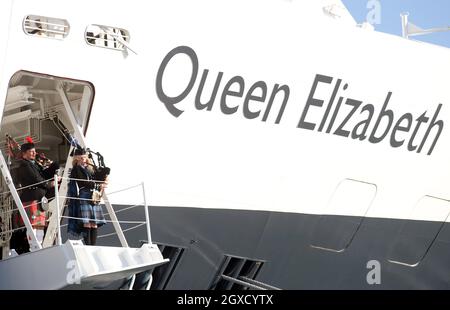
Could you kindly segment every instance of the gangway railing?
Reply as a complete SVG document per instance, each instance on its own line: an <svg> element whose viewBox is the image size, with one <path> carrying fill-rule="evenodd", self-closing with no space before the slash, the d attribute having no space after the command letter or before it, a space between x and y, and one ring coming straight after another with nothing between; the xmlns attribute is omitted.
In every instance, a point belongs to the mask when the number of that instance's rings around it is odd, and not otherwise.
<svg viewBox="0 0 450 310"><path fill-rule="evenodd" d="M118 237L123 247L128 247L128 243L126 239L124 234L124 230L121 228L120 223L134 224L132 223L138 224L138 227L145 225L146 225L147 237L150 244L152 242L150 222L148 206L147 200L146 198L145 183L141 181L141 183L121 189L116 191L103 194L103 198L102 200L107 210L107 214L103 214L109 216L111 220L106 220L106 222L112 223L115 229L115 233ZM145 221L119 221L117 217L116 213L118 213L113 207L109 198L108 197L112 195L130 190L141 187L143 198L143 203L133 205L118 211L121 212L130 209L138 207L143 207L145 214ZM63 196L58 193L58 197L61 199L84 200L88 200L92 201L92 199L87 199L75 197ZM76 217L62 216L57 216L59 219L63 218L70 219L83 220L83 218ZM87 181L73 178L62 178L64 179L76 181ZM60 235L61 226L59 224L58 229L58 235ZM103 183L103 181L94 181L92 182ZM125 230L128 231L137 227L133 227L133 228ZM62 209L58 203L58 209ZM101 235L98 237L106 237Z"/></svg>
<svg viewBox="0 0 450 310"><path fill-rule="evenodd" d="M152 241L148 206L145 193L145 186L143 182L136 185L132 186L108 193L103 196L102 201L108 211L103 214L111 219L105 219L105 222L114 224L115 232L103 235L99 235L98 238L102 238L114 235L118 236L123 247L128 247L128 243L125 238L124 232L146 225L147 237L151 245ZM11 217L14 211L18 211L23 222L24 226L17 227L1 233L12 233L21 230L26 229L31 252L43 248L41 243L38 240L34 231L26 210L32 205L23 205L19 197L20 190L35 186L41 183L52 181L57 184L60 179L73 180L79 180L71 178L61 178L55 174L53 179L45 180L41 182L24 187L16 188L10 175L2 154L0 150L0 166L2 174L9 189L8 191L0 194L1 195L11 194L17 207L4 212L9 213ZM62 195L60 193L59 187L55 185L54 190L55 198L54 196L55 206L52 211L55 212L56 230L56 246L62 245L62 235L61 228L65 226L60 224L62 219L86 220L81 217L74 217L62 215L65 206L67 206L66 201L71 200L86 200L93 201L93 199L87 199ZM142 189L143 199L141 203L126 207L116 211L113 207L107 195L112 195L139 187ZM145 221L132 221L118 220L116 213L126 211L137 207L144 208L145 214ZM136 224L138 225L123 230L119 224ZM40 201L35 204L39 205L43 203ZM94 182L104 182L91 180ZM60 205L64 202L64 206ZM49 222L50 218L46 220Z"/></svg>
<svg viewBox="0 0 450 310"><path fill-rule="evenodd" d="M27 240L29 240L30 246L30 251L38 250L42 248L33 229L30 221L26 213L26 211L20 199L12 178L9 171L8 166L2 153L0 149L0 169L5 182L11 194L13 199L17 206L18 211L19 211L25 225L27 233ZM34 184L27 187L35 186L38 184Z"/></svg>

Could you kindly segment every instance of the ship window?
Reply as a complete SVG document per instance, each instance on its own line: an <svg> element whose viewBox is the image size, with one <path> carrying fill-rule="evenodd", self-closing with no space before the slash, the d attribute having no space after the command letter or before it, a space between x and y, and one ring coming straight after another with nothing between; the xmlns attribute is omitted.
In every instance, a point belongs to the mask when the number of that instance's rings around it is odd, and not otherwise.
<svg viewBox="0 0 450 310"><path fill-rule="evenodd" d="M88 45L105 48L117 50L125 51L126 47L125 45L130 41L130 35L128 31L124 29L116 27L106 26L102 25L92 24L87 27L85 33L85 40Z"/></svg>
<svg viewBox="0 0 450 310"><path fill-rule="evenodd" d="M388 258L389 262L403 265L411 267L417 267L429 251L432 245L438 236L449 216L450 212L450 202L445 200L429 196L424 196L417 202L408 218L404 220L404 223L395 239L389 253Z"/></svg>
<svg viewBox="0 0 450 310"><path fill-rule="evenodd" d="M70 28L69 24L67 20L49 17L34 15L29 15L24 18L23 23L23 29L26 34L36 36L48 38L60 39L64 39L69 33Z"/></svg>
<svg viewBox="0 0 450 310"><path fill-rule="evenodd" d="M258 260L254 260L246 258L226 255L223 260L221 266L210 287L211 290L240 290L257 289L261 290L274 289L279 289L277 288L255 280L265 261Z"/></svg>
<svg viewBox="0 0 450 310"><path fill-rule="evenodd" d="M177 267L184 252L184 248L172 246L164 244L157 244L164 258L168 258L169 262L155 268L152 274L153 278L150 290L164 290L169 282L176 268Z"/></svg>
<svg viewBox="0 0 450 310"><path fill-rule="evenodd" d="M324 211L319 218L314 230L311 246L318 249L327 250L334 252L343 252L350 244L356 235L359 228L375 197L377 189L375 184L349 179L344 179L337 187Z"/></svg>

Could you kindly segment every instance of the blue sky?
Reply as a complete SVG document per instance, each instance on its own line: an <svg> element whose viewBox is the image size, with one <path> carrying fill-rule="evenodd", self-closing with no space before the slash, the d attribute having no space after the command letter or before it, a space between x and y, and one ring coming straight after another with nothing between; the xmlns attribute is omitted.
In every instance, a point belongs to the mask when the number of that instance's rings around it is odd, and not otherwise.
<svg viewBox="0 0 450 310"><path fill-rule="evenodd" d="M369 11L367 6L370 1L379 3L381 9L380 24L374 24L376 31L386 32L402 36L400 12L409 12L409 21L424 29L431 28L440 28L450 26L450 0L359 0L342 0L342 1L358 23L365 21ZM414 39L450 47L450 31L413 37Z"/></svg>

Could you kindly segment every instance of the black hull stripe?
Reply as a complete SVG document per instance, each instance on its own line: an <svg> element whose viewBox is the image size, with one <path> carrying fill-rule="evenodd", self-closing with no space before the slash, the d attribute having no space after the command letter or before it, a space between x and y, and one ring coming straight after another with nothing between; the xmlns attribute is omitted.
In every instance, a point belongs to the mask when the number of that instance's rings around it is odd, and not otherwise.
<svg viewBox="0 0 450 310"><path fill-rule="evenodd" d="M208 289L215 277L225 255L231 255L266 261L258 274L256 280L284 289L450 289L450 225L446 223L377 218L361 218L345 216L324 216L264 211L167 207L150 207L150 216L153 242L166 244L184 248L183 254L166 288L171 289ZM145 225L125 233L130 246L139 246L141 240L147 240ZM367 275L373 269L367 267L368 262L375 260L380 263L380 276L381 284L368 284ZM145 217L141 207L117 214L121 220L140 220ZM116 235L99 239L99 245L119 245ZM111 224L100 229L99 235L108 234L114 230ZM397 264L389 261L398 261L405 264ZM415 267L407 266L419 262ZM124 229L131 226L121 225Z"/></svg>

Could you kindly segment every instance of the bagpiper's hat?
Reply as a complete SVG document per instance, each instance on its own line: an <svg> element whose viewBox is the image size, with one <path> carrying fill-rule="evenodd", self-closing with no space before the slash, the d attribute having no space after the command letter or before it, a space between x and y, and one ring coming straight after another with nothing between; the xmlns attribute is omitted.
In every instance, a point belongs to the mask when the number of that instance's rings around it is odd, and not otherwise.
<svg viewBox="0 0 450 310"><path fill-rule="evenodd" d="M77 144L76 148L73 151L72 156L84 155L86 154L86 150L79 145Z"/></svg>
<svg viewBox="0 0 450 310"><path fill-rule="evenodd" d="M20 146L22 147L20 148L22 152L25 152L33 148L35 148L35 145L31 137L27 136L25 139L26 142Z"/></svg>

